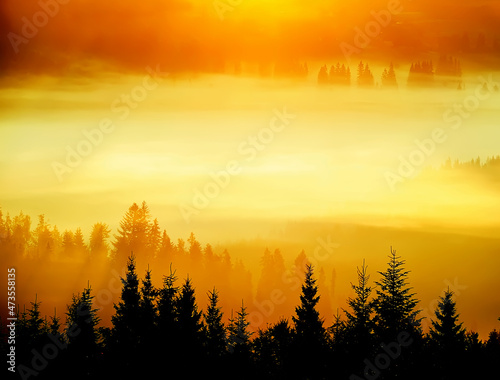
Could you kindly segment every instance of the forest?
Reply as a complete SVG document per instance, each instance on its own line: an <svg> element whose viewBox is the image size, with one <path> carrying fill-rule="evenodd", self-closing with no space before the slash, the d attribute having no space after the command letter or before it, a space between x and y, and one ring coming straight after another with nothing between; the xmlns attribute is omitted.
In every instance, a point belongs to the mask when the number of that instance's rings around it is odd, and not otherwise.
<svg viewBox="0 0 500 380"><path fill-rule="evenodd" d="M221 257L213 253L210 245L202 249L192 233L183 257L178 257L183 241L173 245L165 231L161 234L156 219L151 221L148 207L144 201L141 206L134 203L125 214L111 247L107 244L110 228L101 222L94 225L88 246L84 242L81 230L64 232L56 246L54 228L49 228L42 215L32 236L29 216L1 217L3 260L6 252L40 264L45 260L62 265L61 255L83 255L92 270L106 262L115 267L126 265L122 276L118 302L114 302L109 324L99 315L101 300L96 299L96 290L90 282L81 284L81 292L68 296L66 309L47 316L42 314L41 305L46 301L35 296L28 305L18 306L15 311L16 379L88 379L133 376L144 378L171 378L180 374L190 379L208 375L219 378L254 379L469 379L484 378L497 371L500 360L500 335L495 328L484 341L476 332L467 329L460 320L453 292L449 288L441 294L428 331L424 331L417 295L413 293L405 260L391 248L386 269L377 273L381 279L372 283L365 261L357 270L357 282L352 284L353 296L347 299L345 309L338 310L331 325L327 325L318 308L321 294L315 267L307 260L298 261L296 269L301 281L293 315L281 315L277 321L251 329L244 278L236 290L240 297L231 299L231 313L224 313L221 305L234 282L217 282L217 276L240 277L246 273L244 268L234 269L227 251ZM200 285L195 276L178 277L177 267L189 266L191 274L209 270L207 278L222 285L208 287L207 280L203 282L206 298L197 297L195 291ZM276 280L272 270L280 259L279 252L265 252L263 277ZM8 321L2 316L2 356L8 357ZM154 276L161 276L161 284L155 287ZM195 271L196 266L204 266L202 270Z"/></svg>

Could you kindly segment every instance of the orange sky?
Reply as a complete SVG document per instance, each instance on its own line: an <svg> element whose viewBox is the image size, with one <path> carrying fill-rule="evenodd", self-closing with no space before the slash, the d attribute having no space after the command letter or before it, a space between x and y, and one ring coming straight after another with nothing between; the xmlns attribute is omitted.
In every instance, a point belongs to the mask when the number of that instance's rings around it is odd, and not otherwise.
<svg viewBox="0 0 500 380"><path fill-rule="evenodd" d="M95 59L135 69L142 69L145 63L160 62L174 69L197 68L202 60L204 68L217 65L220 59L227 58L265 60L278 58L282 56L300 59L341 55L340 42L353 43L355 26L362 29L374 18L371 13L397 9L399 14L392 15L390 24L383 29L377 41L367 51L395 46L400 54L412 56L435 47L438 38L467 32L474 40L481 31L491 38L496 37L500 5L495 1L431 1L427 0L415 1L403 0L377 1L357 0L345 5L339 1L284 1L242 0L239 5L217 8L212 1L154 0L145 2L121 1L119 5L99 1L73 0L48 8L54 15L38 21L42 25L34 37L26 43L13 42L12 38L2 38L3 61L7 66L19 68L26 67L28 71L38 71L50 68L61 74L63 68L73 67L82 61ZM2 3L2 36L12 33L22 37L25 18L31 22L41 10L39 3L9 0Z"/></svg>

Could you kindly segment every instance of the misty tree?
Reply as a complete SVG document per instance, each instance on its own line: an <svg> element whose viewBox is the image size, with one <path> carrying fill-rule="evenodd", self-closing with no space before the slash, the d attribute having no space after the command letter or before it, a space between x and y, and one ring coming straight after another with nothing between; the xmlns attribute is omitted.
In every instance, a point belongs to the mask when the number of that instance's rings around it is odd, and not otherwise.
<svg viewBox="0 0 500 380"><path fill-rule="evenodd" d="M197 266L201 264L203 255L202 252L202 248L200 244L197 240L193 232L192 231L188 239L189 247L189 255L191 264Z"/></svg>
<svg viewBox="0 0 500 380"><path fill-rule="evenodd" d="M52 252L53 246L53 242L49 224L45 220L45 214L38 215L38 224L34 232L35 244L36 250L35 257L38 259L46 258Z"/></svg>
<svg viewBox="0 0 500 380"><path fill-rule="evenodd" d="M87 252L87 246L84 241L83 233L82 232L80 227L75 230L73 242L74 244L75 255L78 257L84 257L84 256Z"/></svg>
<svg viewBox="0 0 500 380"><path fill-rule="evenodd" d="M73 254L75 249L74 240L74 236L73 232L69 230L65 230L63 233L62 240L62 252L64 256L65 257L69 257Z"/></svg>
<svg viewBox="0 0 500 380"><path fill-rule="evenodd" d="M157 218L155 218L149 227L148 235L147 252L147 258L148 262L156 257L160 249L161 245L161 232Z"/></svg>
<svg viewBox="0 0 500 380"><path fill-rule="evenodd" d="M125 258L132 252L137 255L141 256L145 254L148 246L149 233L150 229L150 215L149 208L144 201L140 207L135 202L132 206L131 205L119 225L118 232L115 236L115 240L113 244L114 249L113 253L115 262L122 264Z"/></svg>
<svg viewBox="0 0 500 380"><path fill-rule="evenodd" d="M320 85L328 84L329 81L327 67L326 65L325 65L321 67L319 71L317 80Z"/></svg>
<svg viewBox="0 0 500 380"><path fill-rule="evenodd" d="M362 61L358 64L357 77L357 83L359 87L373 87L374 85L374 78L368 64L365 65Z"/></svg>
<svg viewBox="0 0 500 380"><path fill-rule="evenodd" d="M103 259L107 258L109 250L109 246L107 240L109 239L111 230L110 230L108 225L104 223L95 223L93 226L90 237L89 249L90 253L90 257L93 259Z"/></svg>
<svg viewBox="0 0 500 380"><path fill-rule="evenodd" d="M398 86L394 69L393 63L391 61L389 69L384 69L383 73L382 74L381 82L383 87L394 88Z"/></svg>

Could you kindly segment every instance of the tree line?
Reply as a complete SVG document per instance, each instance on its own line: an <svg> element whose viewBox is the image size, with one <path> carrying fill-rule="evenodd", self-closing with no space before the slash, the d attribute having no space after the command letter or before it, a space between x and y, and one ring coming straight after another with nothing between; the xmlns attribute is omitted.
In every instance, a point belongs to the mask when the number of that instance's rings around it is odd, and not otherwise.
<svg viewBox="0 0 500 380"><path fill-rule="evenodd" d="M407 84L408 87L429 86L440 84L445 86L454 85L458 89L463 89L461 80L462 74L462 70L460 61L454 57L446 55L441 55L438 60L438 64L435 69L432 60L412 62L408 73ZM392 61L388 67L384 68L379 82L376 82L368 63L360 61L357 68L356 83L357 87L368 88L378 87L387 88L398 88L398 82ZM317 80L318 84L323 85L351 85L351 71L349 67L343 64L337 63L336 65L332 65L329 71L326 65L321 66L318 73Z"/></svg>
<svg viewBox="0 0 500 380"><path fill-rule="evenodd" d="M187 378L212 376L225 379L375 379L464 379L481 378L495 372L500 359L500 334L493 330L486 341L481 341L475 332L466 330L460 322L452 292L448 289L440 297L428 334L422 331L417 299L409 283L409 272L405 267L405 261L391 249L386 269L379 273L380 279L371 284L365 261L357 270L357 283L351 284L354 294L347 301L347 307L337 314L331 326L326 327L317 307L320 298L314 269L310 264L306 265L300 294L294 314L253 332L249 328L247 309L243 301L228 315L224 315L220 306L220 292L214 287L207 294L205 310L201 310L195 296L194 279L187 277L180 283L172 266L159 287L153 286L151 269L147 267L143 278L139 276L134 254L128 257L126 272L122 279L120 300L115 305L110 327L101 327L92 287L88 283L81 293L73 295L65 313L65 325L56 313L49 318L41 316L39 300L35 298L28 309L17 309L16 347L17 375L23 379L116 378L138 376L145 378L169 377L180 374ZM7 347L3 335L1 353L6 354Z"/></svg>

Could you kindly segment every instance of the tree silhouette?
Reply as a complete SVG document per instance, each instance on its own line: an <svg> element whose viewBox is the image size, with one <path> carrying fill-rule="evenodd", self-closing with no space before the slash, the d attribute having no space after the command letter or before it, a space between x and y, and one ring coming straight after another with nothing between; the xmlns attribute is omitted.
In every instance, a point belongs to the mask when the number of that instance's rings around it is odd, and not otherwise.
<svg viewBox="0 0 500 380"><path fill-rule="evenodd" d="M208 293L209 301L209 305L205 314L204 315L204 319L206 327L206 345L207 353L210 358L221 356L226 351L226 329L223 322L222 323L223 314L219 305L219 298L217 290L215 288L210 292Z"/></svg>
<svg viewBox="0 0 500 380"><path fill-rule="evenodd" d="M197 349L200 349L203 341L203 333L202 314L198 309L192 284L191 279L187 278L181 289L179 296L176 303L177 311L177 317L179 332L183 338L182 341L182 345L186 350L192 353Z"/></svg>
<svg viewBox="0 0 500 380"><path fill-rule="evenodd" d="M452 298L454 293L448 289L440 298L435 311L436 319L431 321L430 335L433 355L435 355L434 365L434 371L437 377L441 379L447 378L450 376L459 376L462 371L461 361L456 359L463 358L465 351L465 330L462 326L462 323L458 323L459 316L456 310L456 305Z"/></svg>
<svg viewBox="0 0 500 380"><path fill-rule="evenodd" d="M320 316L317 307L320 298L316 284L316 280L313 276L313 267L307 264L304 283L302 286L302 292L300 296L300 305L296 307L295 311L296 315L292 317L295 333L294 340L295 362L298 366L297 371L299 378L306 378L310 376L315 379L324 369L324 365L327 343L326 329L323 326L323 320Z"/></svg>
<svg viewBox="0 0 500 380"><path fill-rule="evenodd" d="M236 314L236 318L233 318L232 312L229 320L228 329L228 338L227 347L230 354L229 359L229 373L236 374L238 378L247 379L253 379L253 369L251 359L251 343L250 339L252 334L248 329L249 325L247 310L242 301L241 307Z"/></svg>
<svg viewBox="0 0 500 380"><path fill-rule="evenodd" d="M149 209L144 201L140 207L135 203L131 206L129 208L122 220L118 229L118 234L115 235L115 240L113 243L114 248L113 253L113 257L116 263L119 267L125 263L125 258L132 252L141 257L147 256L147 251L150 227L150 214Z"/></svg>
<svg viewBox="0 0 500 380"><path fill-rule="evenodd" d="M350 284L355 293L355 298L348 297L347 303L351 311L343 309L347 319L342 331L343 337L343 348L346 352L350 365L349 367L356 372L358 365L362 364L361 358L372 356L374 344L373 329L373 322L372 318L373 306L370 296L372 289L368 284L370 276L367 273L367 267L363 259L362 267L357 269L358 285Z"/></svg>
<svg viewBox="0 0 500 380"><path fill-rule="evenodd" d="M408 285L407 279L410 272L404 269L405 261L400 258L392 248L389 257L388 267L385 272L378 272L382 277L380 281L376 282L377 288L376 290L377 296L374 302L375 315L374 318L374 326L375 338L379 344L397 341L400 333L406 333L410 335L412 343L410 347L406 347L402 354L386 371L386 376L417 376L417 356L420 352L422 341L420 324L421 318L418 317L419 311L415 309L418 301Z"/></svg>
<svg viewBox="0 0 500 380"><path fill-rule="evenodd" d="M389 69L384 69L381 80L382 84L383 87L392 88L394 88L398 86L395 73L393 64L391 63Z"/></svg>
<svg viewBox="0 0 500 380"><path fill-rule="evenodd" d="M97 327L101 319L97 316L97 309L93 308L93 295L91 295L91 288L89 286L83 290L82 294L73 295L72 302L68 307L67 316L67 323L66 334L68 342L68 353L66 361L69 369L76 371L72 377L87 378L92 378L95 374L96 359L100 350L99 344L100 336Z"/></svg>
<svg viewBox="0 0 500 380"><path fill-rule="evenodd" d="M278 322L270 326L265 330L259 330L258 334L253 343L255 353L256 365L260 375L259 378L268 379L290 379L292 375L289 370L290 366L290 347L292 343L293 336L293 332L286 319L281 318Z"/></svg>
<svg viewBox="0 0 500 380"><path fill-rule="evenodd" d="M135 371L137 368L137 357L133 356L139 347L139 337L141 328L140 311L140 307L141 295L139 291L139 279L136 272L135 256L133 254L128 258L126 277L121 279L122 283L121 299L118 304L113 305L116 311L111 320L113 325L112 338L112 349L116 355L115 359L119 362L124 374L128 371Z"/></svg>
<svg viewBox="0 0 500 380"><path fill-rule="evenodd" d="M147 372L150 373L154 362L154 350L156 349L157 337L157 326L156 324L158 316L156 302L158 293L157 289L153 286L151 275L151 271L148 266L145 277L142 281L142 285L140 290L141 296L139 303L139 311L141 323L141 332L139 336L139 354L141 358L141 363L147 368Z"/></svg>
<svg viewBox="0 0 500 380"><path fill-rule="evenodd" d="M109 250L109 246L107 241L110 236L110 230L108 225L104 223L94 223L90 237L89 252L90 250L90 258L94 260L97 259L106 259L108 255Z"/></svg>

